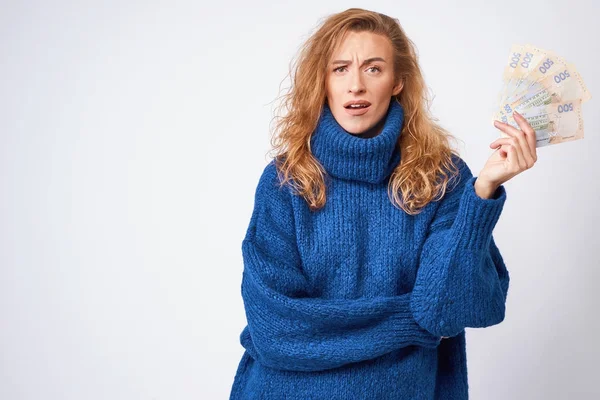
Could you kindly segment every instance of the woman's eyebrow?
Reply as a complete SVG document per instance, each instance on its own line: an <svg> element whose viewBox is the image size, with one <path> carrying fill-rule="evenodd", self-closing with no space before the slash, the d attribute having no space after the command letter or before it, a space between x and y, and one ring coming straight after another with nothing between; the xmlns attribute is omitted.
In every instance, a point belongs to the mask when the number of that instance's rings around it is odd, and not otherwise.
<svg viewBox="0 0 600 400"><path fill-rule="evenodd" d="M375 61L387 62L382 58L380 57L373 57L371 58L365 59L361 65L361 67L367 64L369 64ZM352 64L352 60L336 60L332 62L332 65L341 64Z"/></svg>

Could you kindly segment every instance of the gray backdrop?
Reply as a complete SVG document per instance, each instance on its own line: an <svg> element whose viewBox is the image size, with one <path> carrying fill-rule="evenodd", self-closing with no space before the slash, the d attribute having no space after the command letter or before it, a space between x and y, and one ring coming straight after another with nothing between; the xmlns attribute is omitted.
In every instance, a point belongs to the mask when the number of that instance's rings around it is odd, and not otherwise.
<svg viewBox="0 0 600 400"><path fill-rule="evenodd" d="M555 51L577 66L594 98L584 105L585 139L538 149L538 164L506 183L508 199L494 233L511 275L506 321L492 328L467 330L469 379L472 399L597 399L598 326L599 232L598 140L600 100L598 2L586 1L419 2L397 1L260 2L149 1L143 2L2 2L0 13L0 152L0 264L0 352L0 399L127 400L226 399L243 349L238 337L246 322L240 291L242 266L241 241L249 221L257 179L268 161L269 129L276 98L287 85L288 65L321 17L356 5L397 17L418 48L427 83L434 97L432 111L442 124L463 141L460 153L477 176L491 152L488 146L500 133L489 121L501 86L501 76L511 43L529 43Z"/></svg>

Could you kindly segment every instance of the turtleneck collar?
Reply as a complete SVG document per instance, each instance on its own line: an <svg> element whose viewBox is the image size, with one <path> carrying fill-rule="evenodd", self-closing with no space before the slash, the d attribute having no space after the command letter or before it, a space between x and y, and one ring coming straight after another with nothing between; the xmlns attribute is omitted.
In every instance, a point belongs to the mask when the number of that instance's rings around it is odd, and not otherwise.
<svg viewBox="0 0 600 400"><path fill-rule="evenodd" d="M319 161L330 175L341 179L362 181L372 183L381 183L391 174L400 161L400 150L396 146L404 120L404 111L401 105L394 99L390 103L381 132L376 136L368 138L353 135L344 130L335 119L328 104L325 103L316 129L311 138L311 152Z"/></svg>

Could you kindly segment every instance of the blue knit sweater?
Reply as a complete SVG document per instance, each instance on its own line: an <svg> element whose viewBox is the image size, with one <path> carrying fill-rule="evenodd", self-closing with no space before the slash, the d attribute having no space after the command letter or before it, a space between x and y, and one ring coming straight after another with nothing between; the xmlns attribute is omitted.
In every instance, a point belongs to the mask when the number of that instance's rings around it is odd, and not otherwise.
<svg viewBox="0 0 600 400"><path fill-rule="evenodd" d="M487 327L503 322L510 276L491 234L507 198L504 186L500 186L490 199L479 198L474 189L475 178L462 158L452 157L460 170L460 180L440 200L431 202L417 215L412 216L392 204L387 193L390 174L400 161L400 153L396 145L404 120L404 114L399 102L391 101L383 129L376 137L363 138L349 134L339 125L326 104L311 140L311 151L327 171L327 199L325 207L315 212L310 211L304 199L292 193L288 186L279 186L279 175L272 160L265 168L257 185L252 216L242 245L243 269L241 291L248 323L239 338L244 351L232 384L230 399L290 400L431 399L462 400L468 398L465 328Z"/></svg>

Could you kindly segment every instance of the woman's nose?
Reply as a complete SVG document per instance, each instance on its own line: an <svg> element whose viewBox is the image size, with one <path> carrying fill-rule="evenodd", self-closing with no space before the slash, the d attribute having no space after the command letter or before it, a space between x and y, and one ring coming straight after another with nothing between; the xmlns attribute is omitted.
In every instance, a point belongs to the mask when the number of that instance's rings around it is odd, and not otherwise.
<svg viewBox="0 0 600 400"><path fill-rule="evenodd" d="M350 92L359 93L364 91L365 89L362 79L362 78L359 72L352 74L350 85Z"/></svg>

